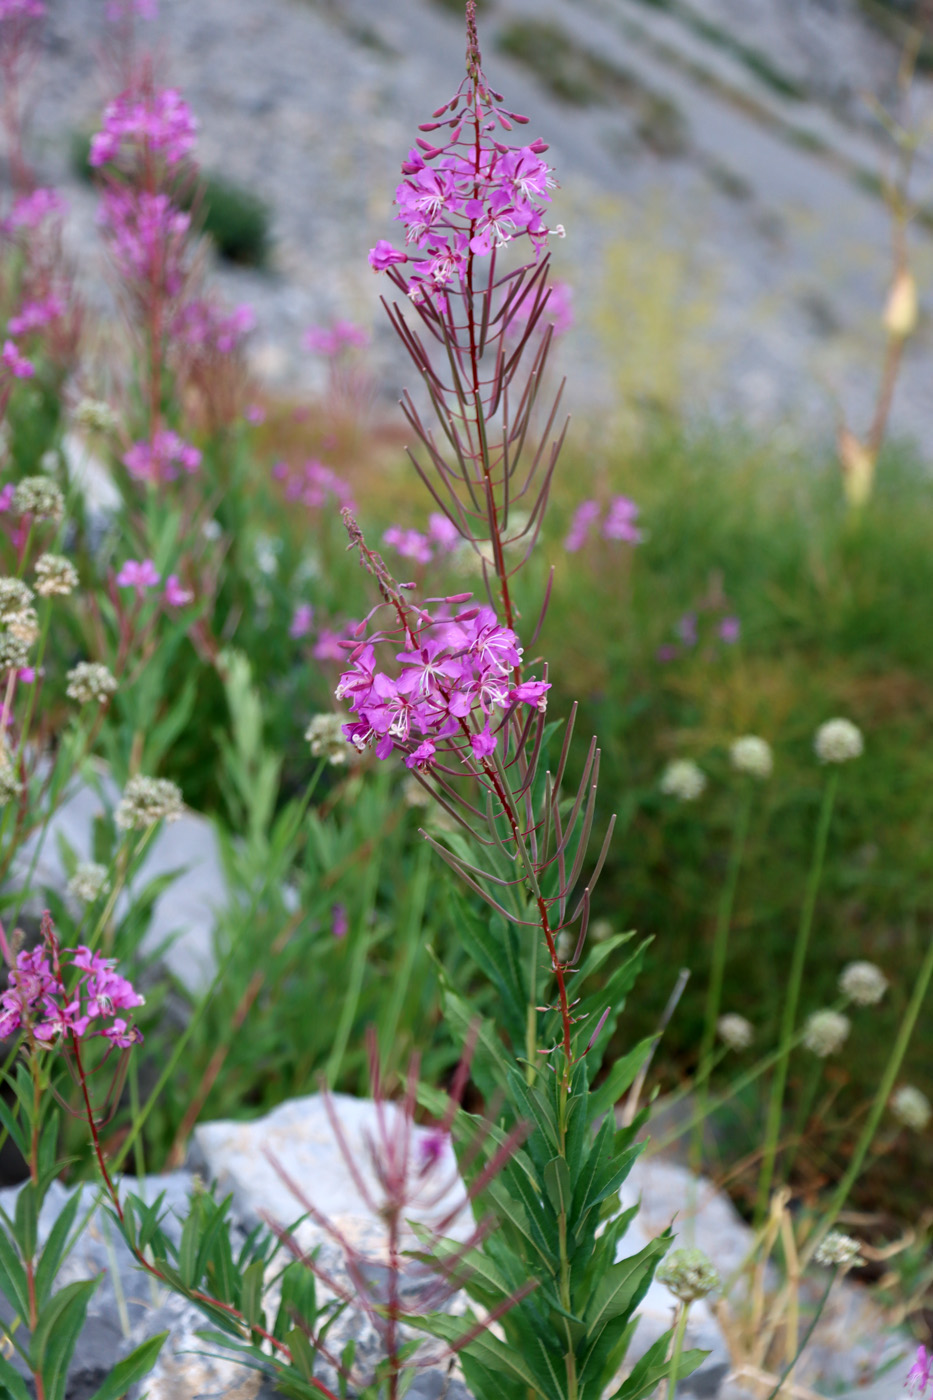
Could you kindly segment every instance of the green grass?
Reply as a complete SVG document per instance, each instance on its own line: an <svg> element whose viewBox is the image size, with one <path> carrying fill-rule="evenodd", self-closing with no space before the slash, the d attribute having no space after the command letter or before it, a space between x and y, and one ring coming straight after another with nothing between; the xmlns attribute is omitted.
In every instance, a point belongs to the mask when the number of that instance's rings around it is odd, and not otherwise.
<svg viewBox="0 0 933 1400"><path fill-rule="evenodd" d="M907 453L891 453L880 465L877 495L860 521L847 515L834 462L804 457L790 461L741 435L716 432L692 437L663 427L638 450L565 462L562 480L576 483L576 501L589 493L588 476L639 501L648 539L635 551L596 542L588 552L563 558L555 536L547 555L559 567L552 605L540 645L555 683L549 709L561 716L574 696L582 701L577 733L601 738L601 811L620 813L614 850L596 897L593 915L655 937L645 976L623 1032L626 1044L653 1029L680 965L694 972L659 1058L659 1082L671 1085L692 1068L699 1037L716 898L723 877L736 792L727 761L728 743L741 732L760 733L774 745L777 770L757 802L746 866L740 883L723 1006L755 1021L763 1047L774 1043L789 948L798 913L823 778L812 754L812 733L829 716L848 715L865 730L866 756L844 773L805 987L806 1013L834 999L836 977L846 961L864 956L880 963L894 984L883 1007L861 1012L847 1053L835 1067L841 1116L869 1098L932 923L933 881L928 839L933 810L933 564L933 481ZM708 597L719 588L743 627L737 647L713 645L711 613L708 641L677 662L659 663L656 649L673 639L677 620ZM677 808L658 794L658 778L672 756L693 756L711 777L701 802ZM923 1027L904 1077L932 1092L933 1030ZM736 1149L753 1150L759 1120L751 1113ZM916 1188L899 1178L903 1206L918 1202ZM860 1199L878 1205L869 1175ZM804 1066L792 1065L792 1093ZM799 1164L802 1173L813 1166L805 1151Z"/></svg>

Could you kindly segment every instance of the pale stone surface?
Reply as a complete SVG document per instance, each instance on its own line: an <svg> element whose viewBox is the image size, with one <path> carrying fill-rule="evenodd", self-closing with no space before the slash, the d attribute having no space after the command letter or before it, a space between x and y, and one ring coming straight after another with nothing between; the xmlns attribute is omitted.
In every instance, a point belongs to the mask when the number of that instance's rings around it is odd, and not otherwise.
<svg viewBox="0 0 933 1400"><path fill-rule="evenodd" d="M216 970L214 935L218 910L228 904L229 898L219 845L210 821L188 811L177 822L165 824L149 846L130 893L124 892L117 904L117 916L124 914L133 891L141 891L152 879L170 872L178 872L170 885L154 903L150 924L140 946L143 958L156 956L192 997L204 994ZM78 780L71 784L66 798L52 818L44 838L37 832L17 851L11 878L25 884L35 858L36 864L30 882L34 895L25 906L28 913L41 914L44 904L40 893L45 886L63 893L68 880L59 848L59 836L71 847L80 862L91 859L94 819L119 802L120 790L101 765L94 785Z"/></svg>

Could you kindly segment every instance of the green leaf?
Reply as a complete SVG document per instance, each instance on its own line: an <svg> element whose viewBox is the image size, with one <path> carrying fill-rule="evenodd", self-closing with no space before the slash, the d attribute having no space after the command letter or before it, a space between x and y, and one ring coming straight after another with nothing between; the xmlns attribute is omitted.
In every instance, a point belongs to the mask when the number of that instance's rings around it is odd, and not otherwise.
<svg viewBox="0 0 933 1400"><path fill-rule="evenodd" d="M519 1352L486 1331L469 1343L469 1353L495 1372L501 1372L521 1382L534 1392L538 1389L536 1379ZM419 1327L455 1348L459 1340L474 1324L473 1319L452 1317L446 1314L431 1313L418 1319Z"/></svg>
<svg viewBox="0 0 933 1400"><path fill-rule="evenodd" d="M547 1163L544 1172L544 1182L547 1193L556 1214L567 1219L571 1202L572 1188L569 1169L564 1157L556 1156Z"/></svg>
<svg viewBox="0 0 933 1400"><path fill-rule="evenodd" d="M669 1373L671 1368L666 1358L670 1345L671 1335L669 1331L653 1345L636 1364L629 1375L608 1400L644 1400ZM709 1353L702 1350L694 1349L682 1353L678 1367L677 1380L682 1380L699 1366Z"/></svg>
<svg viewBox="0 0 933 1400"><path fill-rule="evenodd" d="M199 1238L202 1219L202 1203L203 1197L196 1193L190 1200L190 1207L183 1226L177 1256L177 1268L183 1284L186 1290L193 1288L199 1280L198 1273Z"/></svg>
<svg viewBox="0 0 933 1400"><path fill-rule="evenodd" d="M22 1377L1 1354L0 1356L0 1392L2 1392L3 1400L33 1400Z"/></svg>
<svg viewBox="0 0 933 1400"><path fill-rule="evenodd" d="M14 1221L14 1235L23 1260L33 1260L36 1251L38 1222L38 1189L30 1180L21 1187L16 1199Z"/></svg>
<svg viewBox="0 0 933 1400"><path fill-rule="evenodd" d="M648 1037L641 1041L628 1053L615 1061L602 1083L592 1090L587 1108L591 1117L595 1119L611 1112L615 1105L632 1083L654 1043L654 1037Z"/></svg>
<svg viewBox="0 0 933 1400"><path fill-rule="evenodd" d="M262 1259L255 1259L245 1270L243 1276L240 1310L251 1326L265 1326L265 1316L262 1304L262 1298L264 1279L264 1264Z"/></svg>
<svg viewBox="0 0 933 1400"><path fill-rule="evenodd" d="M529 1087L520 1073L511 1067L508 1072L508 1083L510 1103L521 1118L532 1124L543 1137L549 1156L560 1148L560 1135L555 1114L544 1093L538 1087Z"/></svg>
<svg viewBox="0 0 933 1400"><path fill-rule="evenodd" d="M301 1261L295 1260L287 1266L282 1275L280 1304L273 1329L273 1335L283 1340L296 1315L308 1326L314 1330L317 1314L316 1280L312 1270Z"/></svg>
<svg viewBox="0 0 933 1400"><path fill-rule="evenodd" d="M20 1124L10 1105L4 1099L0 1098L0 1123L24 1158L28 1155L28 1149L25 1137Z"/></svg>
<svg viewBox="0 0 933 1400"><path fill-rule="evenodd" d="M92 1396L90 1400L122 1400L130 1386L143 1379L152 1370L168 1334L167 1330L147 1340L116 1365L102 1385Z"/></svg>
<svg viewBox="0 0 933 1400"><path fill-rule="evenodd" d="M295 1326L286 1336L285 1341L291 1353L294 1365L305 1380L312 1381L314 1372L314 1360L315 1354L307 1335Z"/></svg>
<svg viewBox="0 0 933 1400"><path fill-rule="evenodd" d="M49 1233L35 1272L35 1283L37 1304L40 1309L44 1306L49 1296L67 1247L69 1234L82 1201L82 1193L76 1189L69 1197Z"/></svg>
<svg viewBox="0 0 933 1400"><path fill-rule="evenodd" d="M669 1241L659 1238L652 1241L639 1252L611 1266L603 1275L586 1310L586 1320L589 1332L595 1334L612 1319L626 1313L636 1299L640 1288L645 1287L650 1280L655 1261L665 1253Z"/></svg>
<svg viewBox="0 0 933 1400"><path fill-rule="evenodd" d="M16 1308L20 1318L25 1322L29 1315L28 1287L25 1269L11 1242L7 1229L11 1227L4 1216L7 1228L0 1228L0 1289L12 1305Z"/></svg>
<svg viewBox="0 0 933 1400"><path fill-rule="evenodd" d="M54 1294L40 1315L29 1348L30 1364L34 1372L39 1372L44 1378L46 1400L63 1400L74 1350L84 1325L88 1303L100 1280L99 1276L69 1284Z"/></svg>

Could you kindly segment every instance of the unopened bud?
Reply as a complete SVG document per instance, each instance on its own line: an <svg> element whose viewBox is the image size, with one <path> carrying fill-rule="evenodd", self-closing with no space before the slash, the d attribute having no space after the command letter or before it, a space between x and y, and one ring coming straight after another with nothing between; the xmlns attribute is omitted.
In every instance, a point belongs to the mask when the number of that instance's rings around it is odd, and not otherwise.
<svg viewBox="0 0 933 1400"><path fill-rule="evenodd" d="M897 273L891 287L883 314L883 326L891 337L904 340L911 335L916 328L918 317L918 304L916 284L911 271L902 268Z"/></svg>

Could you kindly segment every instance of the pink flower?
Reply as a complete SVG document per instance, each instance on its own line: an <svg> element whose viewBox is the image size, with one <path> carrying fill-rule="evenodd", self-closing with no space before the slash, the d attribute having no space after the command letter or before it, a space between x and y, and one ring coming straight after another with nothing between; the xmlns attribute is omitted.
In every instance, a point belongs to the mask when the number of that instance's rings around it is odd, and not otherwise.
<svg viewBox="0 0 933 1400"><path fill-rule="evenodd" d="M436 745L430 740L424 740L414 751L405 758L405 766L411 769L417 768L422 771L426 771L435 760L436 756ZM377 747L377 755L379 751Z"/></svg>
<svg viewBox="0 0 933 1400"><path fill-rule="evenodd" d="M67 203L55 189L40 186L31 192L16 199L6 223L11 228L20 228L35 229L49 217L63 212L67 207Z"/></svg>
<svg viewBox="0 0 933 1400"><path fill-rule="evenodd" d="M442 550L446 552L451 552L460 544L462 537L456 526L444 513L434 512L429 515L428 528L428 538Z"/></svg>
<svg viewBox="0 0 933 1400"><path fill-rule="evenodd" d="M311 630L313 623L313 606L307 603L301 603L295 610L289 629L289 635L294 639L299 639L307 635Z"/></svg>
<svg viewBox="0 0 933 1400"><path fill-rule="evenodd" d="M164 592L165 602L171 607L183 607L193 601L194 595L193 591L184 588L176 574L170 574L166 580Z"/></svg>
<svg viewBox="0 0 933 1400"><path fill-rule="evenodd" d="M323 628L319 631L317 639L312 648L312 656L317 660L327 660L343 662L346 658L347 654L346 648L342 645L345 639L342 633L327 628Z"/></svg>
<svg viewBox="0 0 933 1400"><path fill-rule="evenodd" d="M187 237L192 216L175 207L167 194L151 192L124 185L112 184L103 191L98 217L107 234L113 259L119 273L130 284L143 284L150 295L155 288L170 299L180 295L186 276Z"/></svg>
<svg viewBox="0 0 933 1400"><path fill-rule="evenodd" d="M603 537L608 540L621 540L633 544L641 543L642 533L634 524L641 510L636 503L624 496L616 496L611 499L608 513L602 527Z"/></svg>
<svg viewBox="0 0 933 1400"><path fill-rule="evenodd" d="M203 456L199 450L179 437L175 432L162 428L154 436L151 442L135 442L124 455L123 461L132 476L136 479L155 483L173 480L179 475L179 468L191 475L200 465Z"/></svg>
<svg viewBox="0 0 933 1400"><path fill-rule="evenodd" d="M194 148L196 123L187 105L176 89L157 89L149 92L125 91L107 105L104 112L102 129L92 137L89 162L93 168L114 162L128 150L136 154L161 153L170 168L180 163Z"/></svg>
<svg viewBox="0 0 933 1400"><path fill-rule="evenodd" d="M29 333L43 327L52 321L61 318L65 312L65 305L59 297L50 294L44 301L24 303L17 314L8 321L7 330L9 334L15 336Z"/></svg>
<svg viewBox="0 0 933 1400"><path fill-rule="evenodd" d="M188 346L213 350L222 355L228 355L240 349L245 337L255 328L256 322L255 312L249 304L240 304L230 312L209 298L199 298L186 303L179 311L172 323L172 334Z"/></svg>
<svg viewBox="0 0 933 1400"><path fill-rule="evenodd" d="M510 703L525 703L533 706L543 713L546 709L546 693L552 687L550 682L532 680L523 682L511 689L508 697Z"/></svg>
<svg viewBox="0 0 933 1400"><path fill-rule="evenodd" d="M402 557L411 559L425 566L432 561L433 553L428 537L417 530L392 526L383 533L383 542L395 548Z"/></svg>
<svg viewBox="0 0 933 1400"><path fill-rule="evenodd" d="M6 513L11 507L15 489L12 483L7 483L0 491L0 513Z"/></svg>
<svg viewBox="0 0 933 1400"><path fill-rule="evenodd" d="M722 641L727 644L734 644L739 640L741 629L740 620L734 616L723 618L719 626L719 635Z"/></svg>
<svg viewBox="0 0 933 1400"><path fill-rule="evenodd" d="M15 378L31 378L35 372L34 364L19 353L18 348L12 340L6 340L0 352L0 359L5 367Z"/></svg>
<svg viewBox="0 0 933 1400"><path fill-rule="evenodd" d="M256 404L252 404L246 407L244 415L245 420L251 424L257 426L263 424L266 418L266 410L260 405Z"/></svg>
<svg viewBox="0 0 933 1400"><path fill-rule="evenodd" d="M35 667L24 667L17 670L17 677L20 682L27 684L34 683L36 674Z"/></svg>
<svg viewBox="0 0 933 1400"><path fill-rule="evenodd" d="M0 995L0 1037L7 1036L27 1026L37 1042L50 1047L70 1038L100 1035L120 1047L125 1048L142 1040L142 1035L122 1018L114 1018L114 1011L136 1008L145 1001L136 993L129 981L114 971L116 960L103 958L84 947L60 950L46 914L44 923L47 945L54 955L54 967L50 965L46 948L18 953L15 967L9 969L7 989ZM81 974L71 992L67 991L58 968L60 961L67 961ZM104 1021L113 1021L110 1026L94 1024Z"/></svg>
<svg viewBox="0 0 933 1400"><path fill-rule="evenodd" d="M15 19L37 19L43 17L45 13L45 7L41 0L0 0L0 22Z"/></svg>
<svg viewBox="0 0 933 1400"><path fill-rule="evenodd" d="M336 903L332 906L331 915L331 932L334 939L339 941L346 937L349 931L349 921L346 907L341 903Z"/></svg>
<svg viewBox="0 0 933 1400"><path fill-rule="evenodd" d="M471 746L475 757L481 760L489 756L495 749L497 745L497 736L490 732L488 721L481 733L471 735Z"/></svg>
<svg viewBox="0 0 933 1400"><path fill-rule="evenodd" d="M369 262L374 271L380 272L395 264L403 263L408 261L408 255L395 249L387 240L383 239L378 241L376 245L369 253Z"/></svg>
<svg viewBox="0 0 933 1400"><path fill-rule="evenodd" d="M363 348L369 344L370 336L366 329L344 320L339 320L330 328L319 326L311 326L303 336L304 349L331 357L335 356L347 348Z"/></svg>
<svg viewBox="0 0 933 1400"><path fill-rule="evenodd" d="M909 1372L905 1384L912 1395L922 1396L931 1384L931 1373L933 1373L933 1357L922 1344L918 1349L915 1361Z"/></svg>
<svg viewBox="0 0 933 1400"><path fill-rule="evenodd" d="M564 545L566 552L577 552L585 542L601 511L600 503L594 499L583 501L575 512Z"/></svg>
<svg viewBox="0 0 933 1400"><path fill-rule="evenodd" d="M140 562L131 560L126 562L116 578L116 583L122 587L134 587L140 598L146 589L156 586L160 581L162 575L156 570L151 558Z"/></svg>

